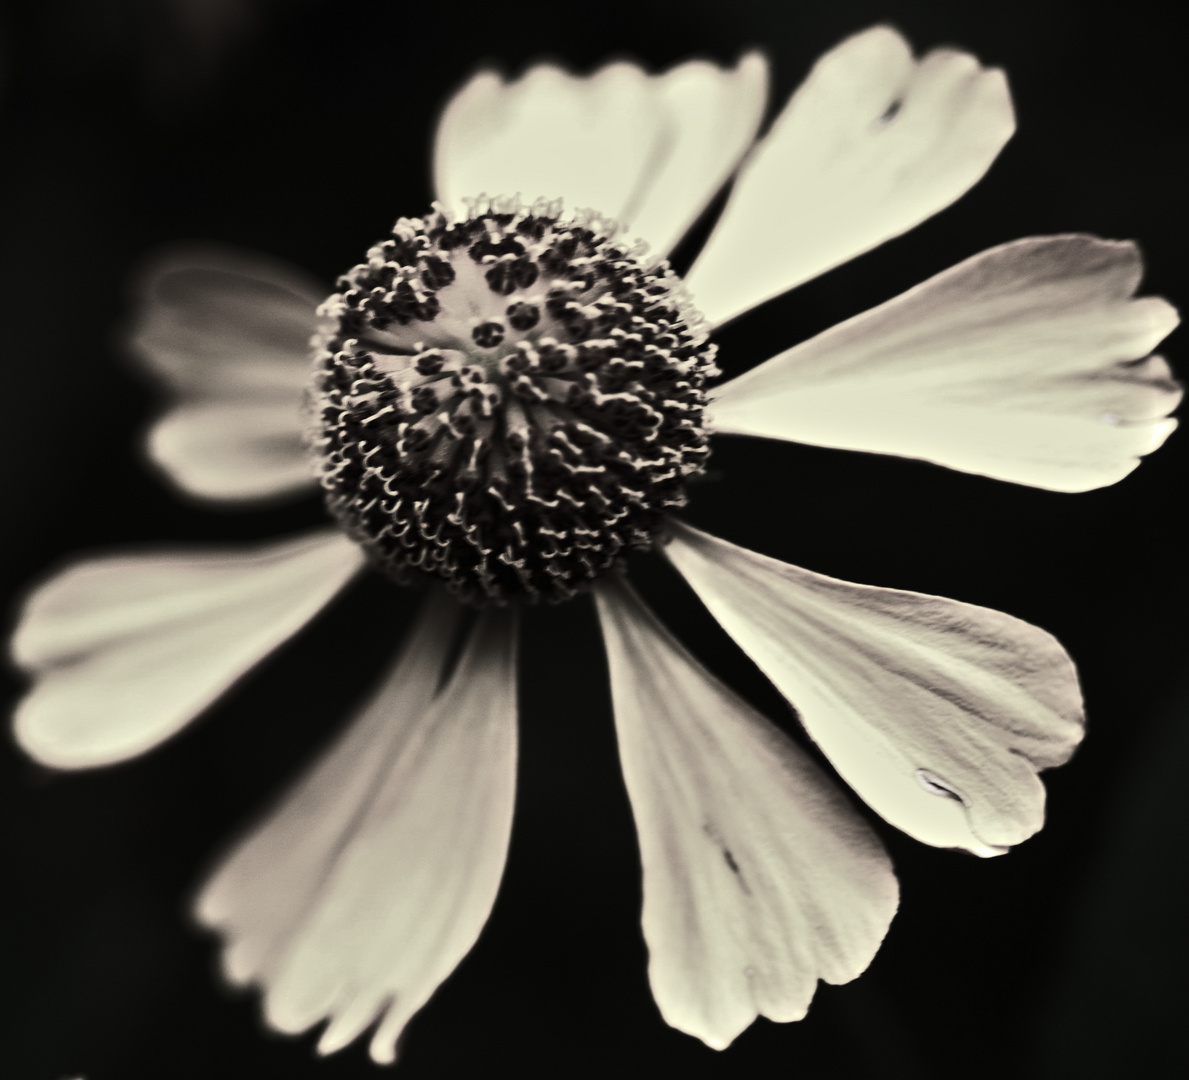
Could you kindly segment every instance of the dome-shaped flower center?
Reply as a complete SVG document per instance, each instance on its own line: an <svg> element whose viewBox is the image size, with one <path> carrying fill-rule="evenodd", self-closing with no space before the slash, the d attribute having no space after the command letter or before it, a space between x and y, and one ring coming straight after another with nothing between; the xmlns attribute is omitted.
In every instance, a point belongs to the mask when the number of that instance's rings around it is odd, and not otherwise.
<svg viewBox="0 0 1189 1080"><path fill-rule="evenodd" d="M442 578L459 598L473 602L570 598L629 549L649 547L664 513L685 503L685 479L702 469L708 453L703 425L704 379L717 372L701 321L667 264L615 240L614 226L588 211L562 217L560 203L540 200L527 210L512 200L476 201L467 219L451 223L440 211L425 219L400 219L391 238L370 249L367 260L339 280L340 292L326 301L310 407L310 436L330 510L382 568L402 580L419 572Z"/></svg>

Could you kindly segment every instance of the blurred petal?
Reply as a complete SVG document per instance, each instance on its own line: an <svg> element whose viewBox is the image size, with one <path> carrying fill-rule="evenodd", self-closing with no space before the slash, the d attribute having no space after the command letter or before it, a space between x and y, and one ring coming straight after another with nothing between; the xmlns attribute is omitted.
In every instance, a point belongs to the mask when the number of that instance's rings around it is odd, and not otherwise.
<svg viewBox="0 0 1189 1080"><path fill-rule="evenodd" d="M653 994L667 1023L720 1049L727 1045L760 1014L778 1022L803 1018L820 978L832 983L848 982L869 966L897 907L897 885L883 846L836 787L798 746L713 677L673 638L628 586L612 576L595 591L608 657L621 761L639 836L644 878L643 928L650 955L649 971Z"/></svg>
<svg viewBox="0 0 1189 1080"><path fill-rule="evenodd" d="M938 48L916 62L906 41L895 31L881 25L850 38L821 58L742 168L723 215L686 280L699 307L711 325L717 325L908 230L954 202L983 176L1015 128L1010 97L1002 71L981 69L972 55Z"/></svg>
<svg viewBox="0 0 1189 1080"><path fill-rule="evenodd" d="M664 551L716 618L796 708L804 726L841 775L870 806L892 824L929 845L964 848L980 855L996 855L1038 831L1043 822L1044 790L1036 772L1066 762L1083 735L1081 697L1073 664L1054 638L1039 628L993 610L923 594L858 585L812 573L730 544L675 521L672 539Z"/></svg>
<svg viewBox="0 0 1189 1080"><path fill-rule="evenodd" d="M415 724L426 713L437 692L462 609L442 593L431 593L393 668L367 708L259 826L238 845L204 889L196 907L199 920L224 932L227 939L224 961L228 978L235 983L269 982L335 860L384 780L385 774Z"/></svg>
<svg viewBox="0 0 1189 1080"><path fill-rule="evenodd" d="M1073 235L1024 239L983 252L892 300L785 352L715 390L710 421L713 430L921 458L956 469L1055 490L1082 491L1114 483L1137 467L1140 456L1158 448L1177 423L1165 418L1182 396L1164 360L1147 355L1179 322L1175 310L1159 297L1133 298L1143 267L1135 245Z"/></svg>
<svg viewBox="0 0 1189 1080"><path fill-rule="evenodd" d="M749 54L731 71L703 61L684 63L659 76L649 76L633 64L611 63L588 77L576 77L550 65L538 65L510 84L489 71L475 76L449 102L439 125L435 147L435 184L440 200L457 213L464 211L463 199L486 193L563 199L569 208L592 207L645 238L658 255L669 251L718 191L750 145L761 119L766 95L767 67L761 55Z"/></svg>
<svg viewBox="0 0 1189 1080"><path fill-rule="evenodd" d="M306 624L363 564L361 550L336 530L323 530L296 539L247 549L107 556L79 561L35 590L26 602L11 648L15 662L35 676L36 683L15 711L16 737L24 749L42 763L66 769L108 764L142 753L175 733L221 695L238 678Z"/></svg>
<svg viewBox="0 0 1189 1080"><path fill-rule="evenodd" d="M753 53L742 58L734 70L725 70L705 61L693 61L677 66L654 80L656 94L669 119L666 127L668 152L646 179L638 209L630 206L621 212L622 220L632 233L646 238L652 251L659 255L670 252L736 168L754 139L763 115L767 91L767 63L761 55Z"/></svg>
<svg viewBox="0 0 1189 1080"><path fill-rule="evenodd" d="M149 432L149 455L187 492L208 499L258 499L303 489L316 483L300 432L295 428L293 400L283 404L218 402L179 406L166 413Z"/></svg>
<svg viewBox="0 0 1189 1080"><path fill-rule="evenodd" d="M300 440L302 394L309 375L309 341L317 326L315 310L326 293L298 271L259 256L214 248L175 251L149 267L141 284L131 346L138 358L177 394L179 416L168 412L150 435L150 456L185 490L206 498L239 499L292 492L313 485Z"/></svg>
<svg viewBox="0 0 1189 1080"><path fill-rule="evenodd" d="M391 1063L402 1028L474 945L493 905L505 861L513 811L516 751L515 614L493 608L482 615L448 685L434 698L448 658L457 618L454 603L442 597L428 603L398 662L365 712L268 820L234 851L199 898L198 918L228 935L226 966L230 979L264 986L268 1021L285 1032L299 1032L329 1017L318 1047L325 1054L344 1047L379 1019L370 1050L376 1062Z"/></svg>
<svg viewBox="0 0 1189 1080"><path fill-rule="evenodd" d="M134 351L147 367L188 400L289 400L302 393L309 370L309 339L318 326L315 311L327 291L296 269L255 254L214 247L175 250L147 267L138 291L139 302L131 342Z"/></svg>

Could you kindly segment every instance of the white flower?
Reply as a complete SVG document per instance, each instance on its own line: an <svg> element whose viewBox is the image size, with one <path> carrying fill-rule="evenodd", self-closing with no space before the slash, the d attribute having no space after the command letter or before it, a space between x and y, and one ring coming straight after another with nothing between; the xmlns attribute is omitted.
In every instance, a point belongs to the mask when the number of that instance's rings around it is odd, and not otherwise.
<svg viewBox="0 0 1189 1080"><path fill-rule="evenodd" d="M916 60L897 32L875 27L827 53L758 143L767 69L756 55L728 71L697 61L653 77L621 62L582 79L542 65L511 84L480 74L450 101L438 130L434 159L440 211L400 223L314 315L323 293L296 273L255 257L192 253L159 265L147 282L135 346L179 398L150 435L151 455L185 491L215 500L255 500L303 490L320 478L339 527L254 548L81 559L29 598L12 649L37 682L16 713L17 738L37 760L65 769L104 765L145 751L178 730L317 612L370 559L394 575L440 579L373 702L276 811L231 854L199 898L198 917L225 933L228 977L263 987L268 1021L294 1033L327 1019L319 1049L333 1052L374 1024L372 1057L390 1062L400 1031L476 941L496 896L511 828L516 752L516 601L593 589L606 644L619 746L643 861L650 984L667 1023L723 1048L759 1014L784 1022L804 1016L818 979L845 983L868 966L897 907L897 885L880 840L808 754L705 670L643 604L617 570L620 551L654 542L787 699L839 775L885 820L927 844L998 855L1042 826L1041 770L1066 762L1082 735L1080 694L1071 661L1048 633L1001 613L937 597L837 581L743 549L672 518L710 433L761 436L925 459L952 468L1062 492L1117 482L1168 436L1180 391L1153 349L1178 320L1164 300L1134 297L1141 265L1134 245L1075 235L1023 239L985 252L707 392L713 354L706 331L900 233L956 200L982 176L1014 129L1004 76L946 48ZM682 286L661 261L732 174L736 180L720 221ZM462 610L447 593L486 604L451 666ZM485 191L541 197L530 206Z"/></svg>

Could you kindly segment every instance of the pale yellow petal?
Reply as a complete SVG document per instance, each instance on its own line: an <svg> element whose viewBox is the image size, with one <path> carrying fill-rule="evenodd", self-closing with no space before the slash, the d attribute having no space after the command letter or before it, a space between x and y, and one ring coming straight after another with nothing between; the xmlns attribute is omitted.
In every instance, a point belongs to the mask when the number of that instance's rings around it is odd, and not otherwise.
<svg viewBox="0 0 1189 1080"><path fill-rule="evenodd" d="M150 431L149 455L185 491L203 498L237 500L296 493L314 487L301 442L301 397L310 373L309 342L318 325L315 310L326 293L299 271L266 257L224 248L180 249L162 256L147 268L138 287L130 345L136 357L172 391L176 403Z"/></svg>
<svg viewBox="0 0 1189 1080"><path fill-rule="evenodd" d="M370 1051L376 1062L392 1062L401 1030L472 947L491 911L504 865L512 820L516 755L515 615L495 609L482 615L446 687L433 696L449 655L453 616L438 603L429 607L401 658L367 710L270 818L233 852L199 900L198 917L228 934L227 968L234 979L263 986L267 1020L282 1031L297 1032L328 1019L318 1047L327 1054L347 1045L378 1020Z"/></svg>
<svg viewBox="0 0 1189 1080"><path fill-rule="evenodd" d="M1161 298L1134 298L1143 267L1135 244L1069 235L1024 239L983 252L899 296L769 360L715 390L707 423L716 432L762 436L925 459L948 467L1053 490L1082 491L1114 483L1137 467L1140 457L1158 448L1177 423L1168 417L1183 395L1164 360L1147 354L1178 324L1177 312Z"/></svg>
<svg viewBox="0 0 1189 1080"><path fill-rule="evenodd" d="M806 729L844 779L884 819L925 843L993 856L1028 838L1043 825L1044 789L1036 773L1067 761L1083 735L1081 696L1073 664L1058 642L1043 630L1000 612L943 598L838 581L749 551L676 521L665 553L721 624L797 710Z"/></svg>
<svg viewBox="0 0 1189 1080"><path fill-rule="evenodd" d="M434 177L439 199L455 213L464 213L466 197L521 194L525 200L561 198L569 209L590 207L649 241L653 253L666 254L707 205L750 146L764 109L767 64L753 53L729 71L703 61L685 63L653 77L631 63L612 63L587 76L574 76L552 65L537 65L511 83L488 71L475 76L449 101L438 127L434 155Z"/></svg>
<svg viewBox="0 0 1189 1080"><path fill-rule="evenodd" d="M821 58L741 169L721 218L686 280L699 308L713 326L905 232L955 201L982 177L1014 130L1014 116L1003 72L981 68L973 56L950 49L936 49L917 61L903 37L889 27L876 27L851 37Z"/></svg>
<svg viewBox="0 0 1189 1080"><path fill-rule="evenodd" d="M79 560L35 590L26 602L11 646L14 660L34 677L34 686L16 708L15 730L22 747L40 762L64 769L103 765L142 753L170 736L205 709L237 679L307 623L362 566L362 551L337 530L323 530L297 539L250 548L104 556Z"/></svg>
<svg viewBox="0 0 1189 1080"><path fill-rule="evenodd" d="M640 843L644 891L643 928L649 951L649 979L664 1020L716 1048L725 1047L760 1014L778 1022L802 1019L820 979L842 984L865 970L882 941L897 905L897 885L882 845L832 782L795 743L713 677L670 635L627 585L611 577L595 591L608 657L620 756Z"/></svg>
<svg viewBox="0 0 1189 1080"><path fill-rule="evenodd" d="M258 403L248 402L213 402L180 405L170 410L150 429L148 445L150 458L189 494L213 500L265 499L306 490L315 483L314 471L300 433L300 394L283 401Z"/></svg>

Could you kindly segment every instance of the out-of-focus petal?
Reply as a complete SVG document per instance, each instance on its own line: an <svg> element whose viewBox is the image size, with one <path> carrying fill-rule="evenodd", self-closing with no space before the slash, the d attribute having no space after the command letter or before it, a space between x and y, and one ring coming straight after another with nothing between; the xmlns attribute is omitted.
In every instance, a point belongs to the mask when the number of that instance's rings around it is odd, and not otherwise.
<svg viewBox="0 0 1189 1080"><path fill-rule="evenodd" d="M429 596L392 669L366 709L257 827L238 844L203 890L195 911L203 922L226 933L224 964L228 979L238 984L273 979L287 946L307 915L310 903L361 816L371 804L395 756L435 698L458 625L461 607L437 590Z"/></svg>
<svg viewBox="0 0 1189 1080"><path fill-rule="evenodd" d="M294 425L294 401L260 403L214 402L180 405L166 413L151 429L148 443L150 456L188 493L210 499L261 499L305 489L314 483L313 472L299 432Z"/></svg>
<svg viewBox="0 0 1189 1080"><path fill-rule="evenodd" d="M954 202L983 176L1015 128L1010 97L1002 71L982 69L974 57L951 49L936 49L916 62L906 41L895 30L880 26L855 35L821 58L744 165L719 223L687 279L698 307L714 326L908 230Z"/></svg>
<svg viewBox="0 0 1189 1080"><path fill-rule="evenodd" d="M676 521L665 553L722 625L797 709L804 726L844 779L887 821L925 843L993 856L1034 834L1043 824L1044 789L1037 772L1066 762L1083 735L1081 697L1073 663L1054 638L1043 630L1000 612L929 595L854 584L816 574L738 547Z"/></svg>
<svg viewBox="0 0 1189 1080"><path fill-rule="evenodd" d="M208 499L241 499L297 492L313 484L300 440L302 393L309 375L309 343L317 325L315 310L326 292L298 271L262 257L214 247L173 252L148 267L139 288L131 344L134 354L176 394L177 411L167 413L150 434L150 455L182 489Z"/></svg>
<svg viewBox="0 0 1189 1080"><path fill-rule="evenodd" d="M1163 359L1147 355L1179 322L1175 309L1158 297L1133 298L1143 268L1135 245L1071 235L1024 239L983 252L897 297L785 352L715 390L709 420L713 430L921 458L956 469L1053 490L1082 491L1114 483L1137 467L1140 457L1159 447L1177 423L1167 418L1182 396Z"/></svg>
<svg viewBox="0 0 1189 1080"><path fill-rule="evenodd" d="M510 84L488 71L475 76L449 101L438 128L434 157L435 186L440 200L458 214L464 210L464 199L486 193L563 199L570 208L591 207L646 239L656 254L668 253L717 192L751 144L763 113L768 69L761 55L749 54L731 71L703 61L684 63L658 76L649 76L632 63L609 64L588 77L575 77L552 65L538 65Z"/></svg>
<svg viewBox="0 0 1189 1080"><path fill-rule="evenodd" d="M650 954L649 975L654 996L667 1023L721 1049L761 1014L779 1022L803 1018L820 978L832 983L848 982L869 966L897 907L898 888L883 846L829 778L791 740L714 678L670 635L627 585L611 577L595 591L607 650L620 755L640 842L644 890L643 927Z"/></svg>
<svg viewBox="0 0 1189 1080"><path fill-rule="evenodd" d="M186 399L291 399L302 392L309 369L309 339L318 326L315 311L327 292L297 269L257 254L213 247L168 252L147 267L139 285L131 346L145 366Z"/></svg>
<svg viewBox="0 0 1189 1080"><path fill-rule="evenodd" d="M365 712L271 816L234 851L203 892L197 907L199 919L227 934L226 970L233 981L262 985L268 1022L286 1032L298 1032L329 1018L318 1047L326 1054L347 1045L378 1019L370 1050L376 1062L391 1063L402 1028L473 946L494 903L507 852L513 808L516 754L515 613L493 609L481 616L447 686L434 696L448 659L456 620L453 602L441 597L430 600L399 660Z"/></svg>
<svg viewBox="0 0 1189 1080"><path fill-rule="evenodd" d="M36 589L27 600L11 648L16 663L36 677L34 686L15 711L17 741L37 760L62 769L98 766L132 757L163 741L200 713L243 674L306 624L363 564L361 550L336 530L321 530L311 535L258 547L214 551L113 555L79 561Z"/></svg>
<svg viewBox="0 0 1189 1080"><path fill-rule="evenodd" d="M729 177L751 145L763 116L767 87L767 63L760 54L748 54L730 71L704 61L691 61L676 67L654 80L657 97L670 118L667 125L666 154L646 180L638 206L623 209L621 218L632 234L645 237L654 253L665 254L671 251Z"/></svg>

